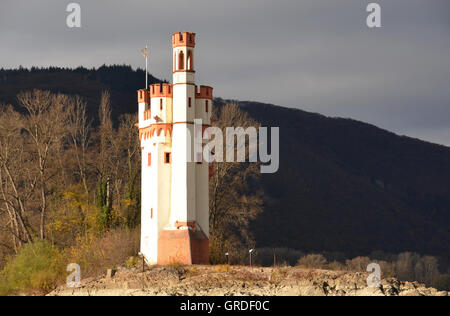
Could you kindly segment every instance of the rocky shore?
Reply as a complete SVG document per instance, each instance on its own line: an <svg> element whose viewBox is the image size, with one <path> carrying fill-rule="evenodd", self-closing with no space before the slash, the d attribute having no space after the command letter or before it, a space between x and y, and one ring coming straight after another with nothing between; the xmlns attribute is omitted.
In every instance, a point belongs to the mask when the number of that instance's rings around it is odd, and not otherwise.
<svg viewBox="0 0 450 316"><path fill-rule="evenodd" d="M145 269L144 273L141 268L121 268L116 271L110 271L101 277L82 280L80 288L60 287L48 295L53 296L215 296L448 296L448 292L436 290L415 282L404 282L391 278L382 279L380 287L368 287L366 281L369 273L356 273L341 271L318 270L293 267L263 268L256 268L233 266L194 266L190 267L176 266L161 267L155 266Z"/></svg>

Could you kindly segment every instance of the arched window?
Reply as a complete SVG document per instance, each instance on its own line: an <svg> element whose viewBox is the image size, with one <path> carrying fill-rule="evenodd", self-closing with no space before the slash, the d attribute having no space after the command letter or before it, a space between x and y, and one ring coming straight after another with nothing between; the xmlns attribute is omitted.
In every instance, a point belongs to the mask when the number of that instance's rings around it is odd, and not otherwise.
<svg viewBox="0 0 450 316"><path fill-rule="evenodd" d="M182 51L180 51L178 61L178 68L179 70L183 70L185 69L184 64L184 52Z"/></svg>
<svg viewBox="0 0 450 316"><path fill-rule="evenodd" d="M187 69L189 70L193 70L194 68L193 59L193 55L191 50L188 51L187 65L188 65Z"/></svg>

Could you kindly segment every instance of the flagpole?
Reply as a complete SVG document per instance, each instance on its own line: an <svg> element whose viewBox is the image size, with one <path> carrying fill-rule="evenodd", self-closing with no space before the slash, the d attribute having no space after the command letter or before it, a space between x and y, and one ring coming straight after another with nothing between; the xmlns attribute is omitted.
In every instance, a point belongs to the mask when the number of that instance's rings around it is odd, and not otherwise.
<svg viewBox="0 0 450 316"><path fill-rule="evenodd" d="M148 54L147 52L146 61L146 84L145 89L148 89ZM148 47L146 44L146 50L148 53Z"/></svg>

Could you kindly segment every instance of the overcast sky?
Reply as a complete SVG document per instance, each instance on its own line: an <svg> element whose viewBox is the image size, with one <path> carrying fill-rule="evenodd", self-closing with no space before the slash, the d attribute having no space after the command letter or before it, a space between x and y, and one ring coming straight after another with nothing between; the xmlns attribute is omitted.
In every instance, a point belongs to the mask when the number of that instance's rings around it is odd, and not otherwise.
<svg viewBox="0 0 450 316"><path fill-rule="evenodd" d="M368 122L395 132L450 146L450 0L235 0L164 0L160 1L128 0L0 0L0 67L36 66L95 67L105 64L130 64L135 68L144 66L144 60L138 51L148 43L151 47L150 72L156 77L171 79L172 64L170 34L185 29L197 33L196 66L197 83L215 86L215 96L233 99L259 101L321 113L330 116L348 117ZM369 29L366 24L366 7L369 2L378 2L382 8L382 29ZM71 2L80 3L82 11L82 28L71 29L66 26L66 6Z"/></svg>

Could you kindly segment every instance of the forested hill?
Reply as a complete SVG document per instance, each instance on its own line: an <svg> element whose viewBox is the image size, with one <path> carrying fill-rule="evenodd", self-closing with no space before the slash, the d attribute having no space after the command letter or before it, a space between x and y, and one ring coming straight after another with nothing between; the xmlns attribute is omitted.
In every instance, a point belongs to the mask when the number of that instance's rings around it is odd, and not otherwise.
<svg viewBox="0 0 450 316"><path fill-rule="evenodd" d="M450 148L396 135L368 124L348 119L330 118L317 114L260 103L241 102L241 106L264 126L280 126L280 171L276 174L262 176L266 201L264 212L254 226L257 241L266 246L282 246L311 251L336 251L351 255L365 255L378 250L396 253L409 250L425 254L445 256L448 261L450 253Z"/></svg>
<svg viewBox="0 0 450 316"><path fill-rule="evenodd" d="M257 247L286 247L308 251L334 251L343 253L348 256L365 255L377 250L394 253L411 251L443 257L448 261L450 254L450 148L396 135L373 126L352 120L328 118L322 115L270 105L241 101L240 106L264 126L279 126L281 135L280 171L275 174L262 176L264 191L264 211L252 225L255 234ZM96 117L101 91L106 89L111 91L113 117L117 118L120 114L137 111L136 90L142 87L144 80L144 70L135 71L127 66L103 67L96 69L64 69L0 70L0 103L16 103L17 92L33 89L42 89L84 96L88 103L88 113ZM159 81L151 76L151 83Z"/></svg>
<svg viewBox="0 0 450 316"><path fill-rule="evenodd" d="M137 108L136 99L137 97L136 90L140 89L145 87L145 71L140 69L134 70L129 66L116 65L114 66L103 66L97 69L88 69L81 67L74 69L66 69L53 67L47 68L38 68L26 69L22 68L13 70L0 69L0 102L16 105L17 103L16 95L20 92L34 89L49 90L55 93L60 93L83 96L87 103L87 111L90 117L96 118L102 90L109 90L111 94L111 104L113 117L117 119L121 114L134 112ZM161 81L149 75L149 84L156 83Z"/></svg>

